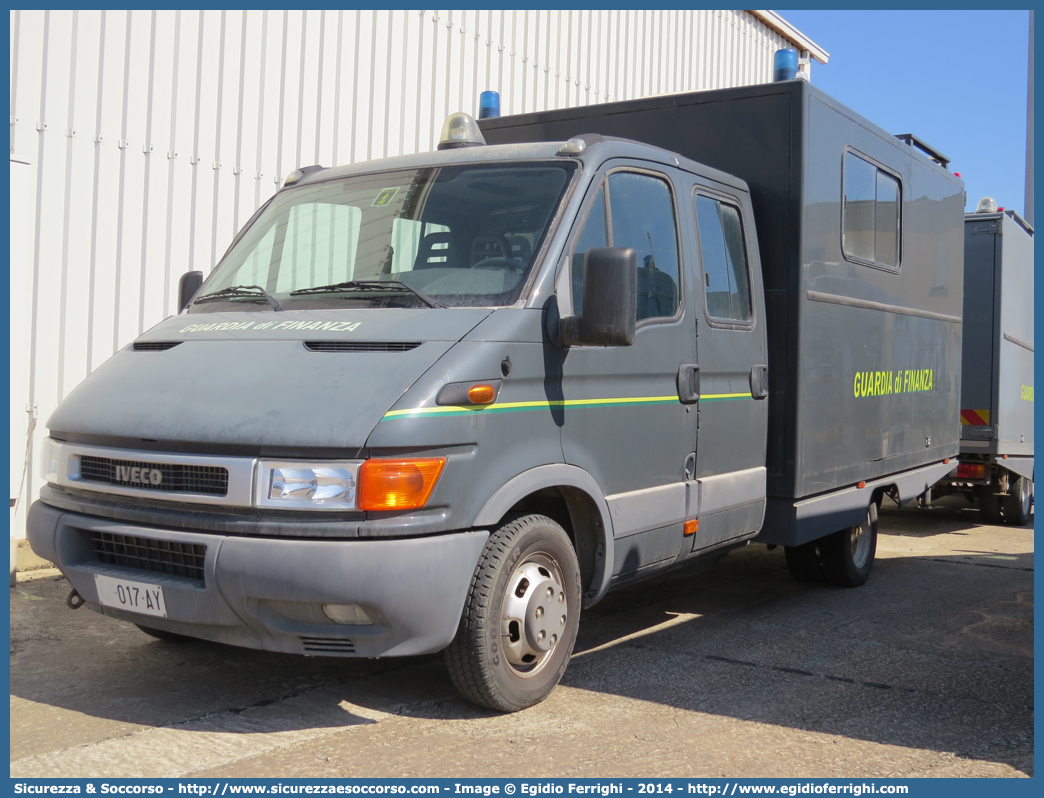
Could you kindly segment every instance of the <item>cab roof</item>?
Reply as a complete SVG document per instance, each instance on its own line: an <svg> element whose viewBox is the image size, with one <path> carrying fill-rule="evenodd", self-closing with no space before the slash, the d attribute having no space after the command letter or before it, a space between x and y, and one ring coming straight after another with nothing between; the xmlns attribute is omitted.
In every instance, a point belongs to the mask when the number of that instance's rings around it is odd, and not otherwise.
<svg viewBox="0 0 1044 798"><path fill-rule="evenodd" d="M549 160L559 159L577 161L592 169L597 168L602 162L614 158L636 159L679 168L703 176L745 192L749 191L745 182L729 174L686 158L664 149L632 140L609 137L590 137L594 139L581 155L557 156L558 152L565 142L540 142L470 146L404 155L319 170L308 174L293 185L295 186L358 175L407 169L464 164Z"/></svg>

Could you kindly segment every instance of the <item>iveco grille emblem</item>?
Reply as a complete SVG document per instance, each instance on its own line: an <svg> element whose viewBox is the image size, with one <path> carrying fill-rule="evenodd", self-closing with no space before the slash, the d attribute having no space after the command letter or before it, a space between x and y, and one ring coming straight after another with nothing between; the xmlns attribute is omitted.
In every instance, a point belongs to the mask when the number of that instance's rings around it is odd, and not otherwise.
<svg viewBox="0 0 1044 798"><path fill-rule="evenodd" d="M117 481L124 482L135 482L143 484L150 484L156 486L160 485L162 481L162 472L158 469L152 469L136 467L122 466L116 465L116 471Z"/></svg>

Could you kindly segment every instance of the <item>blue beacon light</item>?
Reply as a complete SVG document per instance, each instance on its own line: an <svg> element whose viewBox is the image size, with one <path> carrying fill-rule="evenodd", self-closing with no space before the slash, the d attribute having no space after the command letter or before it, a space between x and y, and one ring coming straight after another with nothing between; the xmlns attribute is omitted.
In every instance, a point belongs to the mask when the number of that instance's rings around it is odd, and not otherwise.
<svg viewBox="0 0 1044 798"><path fill-rule="evenodd" d="M784 48L776 51L774 55L774 68L773 81L776 82L796 79L798 70L798 54L796 49L790 48Z"/></svg>
<svg viewBox="0 0 1044 798"><path fill-rule="evenodd" d="M492 118L500 117L500 100L499 93L495 91L484 91L480 93L479 108L479 119Z"/></svg>

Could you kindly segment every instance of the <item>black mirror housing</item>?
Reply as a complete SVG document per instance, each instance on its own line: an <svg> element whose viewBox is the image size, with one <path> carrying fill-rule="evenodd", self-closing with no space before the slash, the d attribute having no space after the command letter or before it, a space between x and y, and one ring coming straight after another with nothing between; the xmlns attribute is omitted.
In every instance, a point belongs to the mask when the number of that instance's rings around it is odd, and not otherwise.
<svg viewBox="0 0 1044 798"><path fill-rule="evenodd" d="M631 247L591 248L585 253L583 283L583 315L563 319L560 339L564 345L597 346L630 346L634 342L637 306L637 284L636 253Z"/></svg>
<svg viewBox="0 0 1044 798"><path fill-rule="evenodd" d="M191 271L182 275L179 282L178 303L178 313L184 311L200 288L203 282L203 273L200 271Z"/></svg>

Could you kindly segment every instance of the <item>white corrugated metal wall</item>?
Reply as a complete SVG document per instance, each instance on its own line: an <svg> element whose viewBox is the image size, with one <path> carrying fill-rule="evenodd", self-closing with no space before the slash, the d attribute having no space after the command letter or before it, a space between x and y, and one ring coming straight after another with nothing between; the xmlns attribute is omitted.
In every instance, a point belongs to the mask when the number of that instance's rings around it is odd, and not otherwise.
<svg viewBox="0 0 1044 798"><path fill-rule="evenodd" d="M23 536L24 510L39 489L35 461L26 455L28 439L36 450L50 412L93 368L175 309L178 277L193 268L209 272L240 226L296 166L317 163L335 165L433 149L445 115L460 109L476 114L479 92L499 90L504 114L770 81L774 50L794 45L747 11L361 11L11 11L12 270L11 275L11 498L19 497L11 535Z"/></svg>

